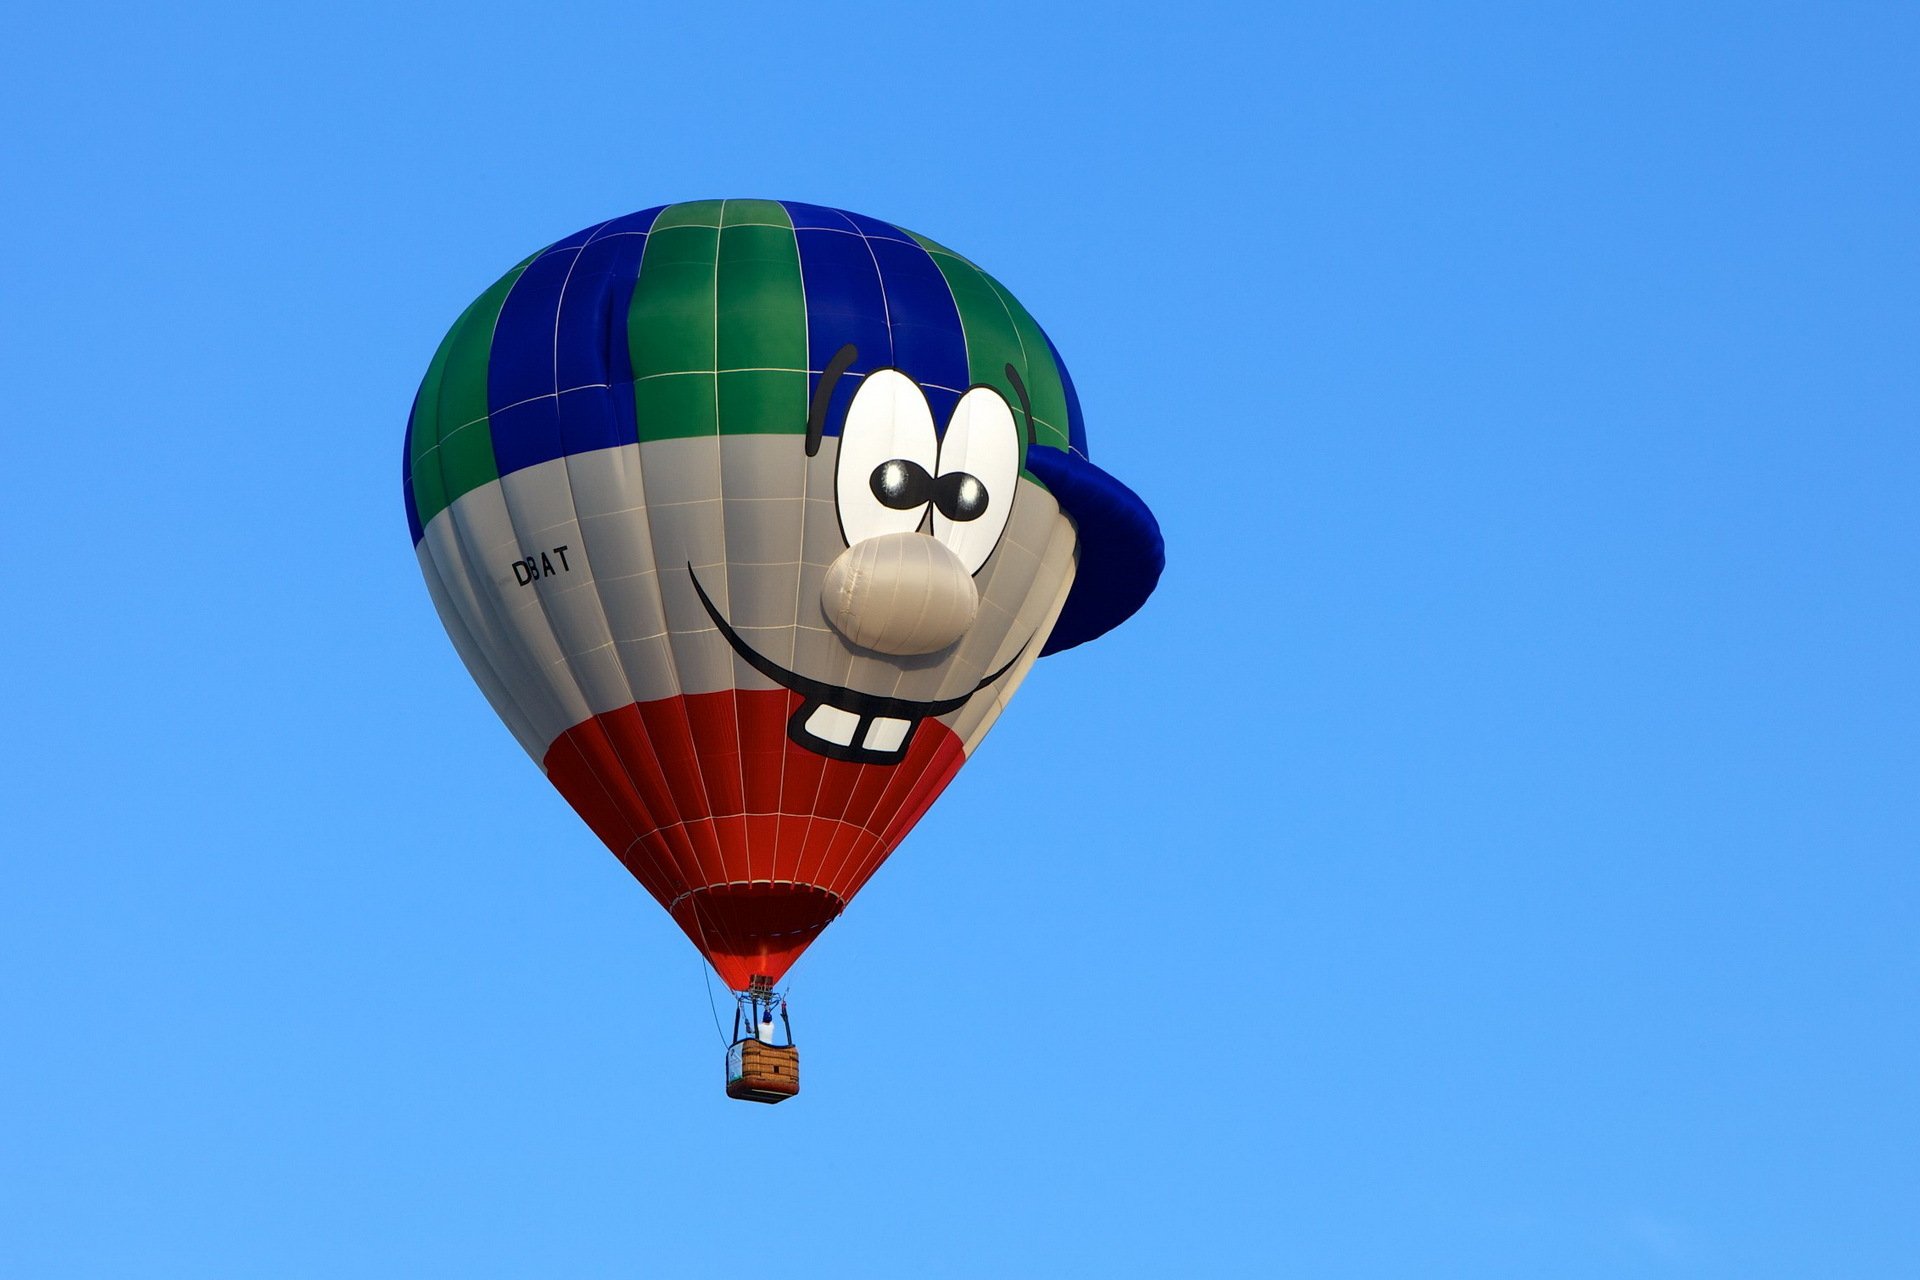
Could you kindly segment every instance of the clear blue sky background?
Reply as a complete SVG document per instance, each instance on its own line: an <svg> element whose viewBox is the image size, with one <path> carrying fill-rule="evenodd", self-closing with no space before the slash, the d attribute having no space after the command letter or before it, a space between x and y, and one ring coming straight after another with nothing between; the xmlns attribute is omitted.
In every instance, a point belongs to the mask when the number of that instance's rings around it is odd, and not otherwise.
<svg viewBox="0 0 1920 1280"><path fill-rule="evenodd" d="M0 932L0 1271L10 1276L702 1276L769 1261L786 1276L1907 1277L1920 1268L1920 850L1916 464L1920 462L1920 19L1910 5L529 6L29 6L0 43L5 254L0 276L8 690ZM927 232L986 264L1049 326L1079 379L1096 457L1155 505L1172 564L1148 610L1108 640L1041 664L978 758L794 976L809 1092L778 1109L728 1103L697 956L497 726L439 629L409 551L397 480L403 414L444 327L511 262L579 226L663 200L767 195L855 208Z"/></svg>

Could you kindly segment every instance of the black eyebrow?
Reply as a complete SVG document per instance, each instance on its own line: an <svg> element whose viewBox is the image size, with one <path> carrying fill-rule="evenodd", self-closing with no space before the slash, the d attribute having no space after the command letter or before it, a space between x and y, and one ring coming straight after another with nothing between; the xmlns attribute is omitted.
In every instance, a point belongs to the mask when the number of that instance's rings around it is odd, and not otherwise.
<svg viewBox="0 0 1920 1280"><path fill-rule="evenodd" d="M811 398L808 415L805 451L808 458L816 455L823 437L826 415L838 380L858 357L857 347L852 342L842 346L829 361Z"/></svg>
<svg viewBox="0 0 1920 1280"><path fill-rule="evenodd" d="M1028 393L1015 367L1009 363L1004 366L1005 374L1019 398L1026 424L1027 445L1031 449L1036 443L1036 432Z"/></svg>

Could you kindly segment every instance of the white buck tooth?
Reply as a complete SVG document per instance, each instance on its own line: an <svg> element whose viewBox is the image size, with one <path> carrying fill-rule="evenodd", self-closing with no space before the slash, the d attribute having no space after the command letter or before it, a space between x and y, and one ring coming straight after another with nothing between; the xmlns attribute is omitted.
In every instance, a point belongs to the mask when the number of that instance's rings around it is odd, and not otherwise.
<svg viewBox="0 0 1920 1280"><path fill-rule="evenodd" d="M851 745L860 718L853 713L822 703L809 717L806 723L807 730L822 740L844 746Z"/></svg>
<svg viewBox="0 0 1920 1280"><path fill-rule="evenodd" d="M878 717L872 721L862 744L867 750L882 751L892 751L898 748L911 725L910 721L896 718Z"/></svg>

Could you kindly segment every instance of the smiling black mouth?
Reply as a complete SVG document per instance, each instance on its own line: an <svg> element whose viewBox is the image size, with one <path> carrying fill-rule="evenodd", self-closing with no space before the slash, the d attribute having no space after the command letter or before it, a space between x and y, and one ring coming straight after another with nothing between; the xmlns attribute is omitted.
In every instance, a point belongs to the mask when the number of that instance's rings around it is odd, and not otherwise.
<svg viewBox="0 0 1920 1280"><path fill-rule="evenodd" d="M903 760L921 721L958 710L975 694L1004 676L1025 652L1026 644L1009 661L962 695L940 701L917 701L869 694L816 680L783 667L753 649L734 630L713 603L688 562L689 577L707 613L734 651L759 673L806 699L787 722L788 737L797 745L833 759L855 763L893 765Z"/></svg>

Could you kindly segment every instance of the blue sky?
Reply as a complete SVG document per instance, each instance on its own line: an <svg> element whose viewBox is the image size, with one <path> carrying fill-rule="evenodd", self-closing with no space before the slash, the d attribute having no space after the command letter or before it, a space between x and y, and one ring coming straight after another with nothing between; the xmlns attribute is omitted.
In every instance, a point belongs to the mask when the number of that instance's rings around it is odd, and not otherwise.
<svg viewBox="0 0 1920 1280"><path fill-rule="evenodd" d="M764 1259L791 1275L1905 1277L1920 1251L1916 516L1920 347L1920 20L1904 6L833 6L645 6L40 8L12 19L0 62L7 259L0 269L11 682L0 929L0 1271L22 1276L717 1276ZM1110 638L1041 663L976 760L793 977L809 1092L778 1109L728 1103L698 958L494 722L439 629L410 554L398 488L398 446L411 393L451 318L507 265L577 227L664 200L763 195L854 208L929 233L993 270L1051 330L1077 377L1095 458L1146 496L1165 526L1171 567L1149 608Z"/></svg>

